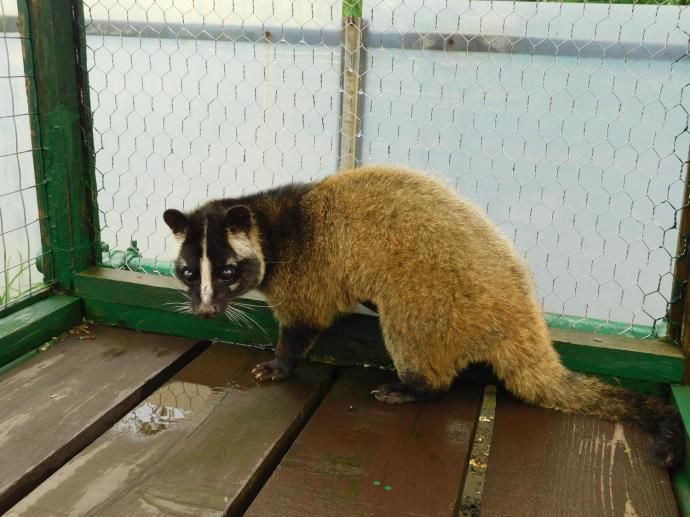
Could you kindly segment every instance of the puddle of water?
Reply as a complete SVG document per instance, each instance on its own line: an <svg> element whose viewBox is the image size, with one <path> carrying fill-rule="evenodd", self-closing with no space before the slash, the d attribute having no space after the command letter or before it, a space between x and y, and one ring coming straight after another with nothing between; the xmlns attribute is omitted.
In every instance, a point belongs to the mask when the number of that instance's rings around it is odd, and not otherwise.
<svg viewBox="0 0 690 517"><path fill-rule="evenodd" d="M171 381L160 388L113 426L114 431L128 433L137 438L144 438L154 436L169 429L176 424L187 420L204 408L210 395L217 392L208 386L194 383L179 381Z"/></svg>

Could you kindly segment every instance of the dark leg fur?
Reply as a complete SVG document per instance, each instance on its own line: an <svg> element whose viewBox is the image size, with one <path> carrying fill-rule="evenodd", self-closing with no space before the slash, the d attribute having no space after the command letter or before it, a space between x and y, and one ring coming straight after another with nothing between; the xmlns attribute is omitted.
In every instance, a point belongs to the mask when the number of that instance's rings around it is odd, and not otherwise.
<svg viewBox="0 0 690 517"><path fill-rule="evenodd" d="M398 404L436 399L442 392L429 388L429 384L424 377L417 375L404 374L400 376L402 383L397 383L383 384L372 391L371 393L378 401L393 404Z"/></svg>
<svg viewBox="0 0 690 517"><path fill-rule="evenodd" d="M303 355L314 342L321 330L308 325L301 324L287 327L281 327L279 341L275 351L275 357L273 360L258 364L252 371L254 378L260 381L271 380L275 381L285 378L289 375Z"/></svg>

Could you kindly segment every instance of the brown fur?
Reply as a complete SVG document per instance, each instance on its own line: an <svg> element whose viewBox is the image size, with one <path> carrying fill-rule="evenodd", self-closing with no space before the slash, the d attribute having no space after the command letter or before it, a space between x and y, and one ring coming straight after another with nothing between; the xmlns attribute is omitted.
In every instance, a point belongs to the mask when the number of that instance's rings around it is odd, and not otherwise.
<svg viewBox="0 0 690 517"><path fill-rule="evenodd" d="M368 300L377 306L386 345L403 386L388 385L375 392L378 399L394 403L424 398L448 389L459 372L472 362L488 362L510 391L523 400L544 407L637 423L657 434L670 433L658 424L660 418L672 418L673 440L677 440L678 417L670 407L565 369L554 348L526 266L514 247L480 210L435 178L393 166L372 166L339 173L314 185L293 202L298 204L299 238L285 240L273 253L274 264L259 288L265 293L283 329L300 329L291 335L305 336L309 343L291 344L287 336L279 342L276 360L257 367L257 378L278 379L288 374L293 364L284 350L292 346L295 358L310 345L318 331L329 326L338 314L348 311L359 301ZM246 202L256 216L263 217L265 228L277 227L287 211L280 197L259 196ZM664 463L675 461L678 452L671 445L659 447ZM254 234L266 252L268 236Z"/></svg>
<svg viewBox="0 0 690 517"><path fill-rule="evenodd" d="M378 308L386 346L401 377L409 373L422 376L433 390L446 390L460 370L472 362L488 361L516 394L532 402L544 397L566 373L553 347L527 269L509 241L501 235L485 215L435 178L393 167L366 167L327 178L304 195L301 205L311 229L311 240L299 252L299 259L282 264L264 290L281 323L306 322L325 329L337 314L347 311L359 300L371 300Z"/></svg>

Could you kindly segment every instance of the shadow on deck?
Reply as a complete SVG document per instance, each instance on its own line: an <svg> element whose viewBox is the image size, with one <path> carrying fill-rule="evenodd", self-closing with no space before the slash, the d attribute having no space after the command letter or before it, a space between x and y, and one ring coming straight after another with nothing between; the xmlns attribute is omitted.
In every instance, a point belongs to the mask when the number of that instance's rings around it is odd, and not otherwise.
<svg viewBox="0 0 690 517"><path fill-rule="evenodd" d="M341 368L315 363L302 363L293 379L279 384L257 385L250 376L251 368L271 354L253 349L105 327L92 326L84 336L72 336L0 377L0 510L13 515L139 515L143 514L293 516L334 515L475 515L490 516L523 516L678 515L667 472L644 462L649 439L638 431L587 417L567 415L522 405L499 392L495 411L482 386L463 382L440 401L392 407L375 402L368 394L373 387L392 378L392 373L370 368ZM469 465L470 477L462 497Z"/></svg>

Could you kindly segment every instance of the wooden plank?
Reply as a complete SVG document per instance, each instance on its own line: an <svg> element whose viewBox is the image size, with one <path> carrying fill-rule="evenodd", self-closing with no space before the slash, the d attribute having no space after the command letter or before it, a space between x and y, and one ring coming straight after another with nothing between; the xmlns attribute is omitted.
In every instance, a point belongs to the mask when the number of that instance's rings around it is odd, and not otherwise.
<svg viewBox="0 0 690 517"><path fill-rule="evenodd" d="M509 516L567 515L575 517L639 515L673 516L678 515L667 471L644 461L650 446L650 438L639 430L581 415L571 415L524 405L501 393L498 400L485 484L481 504L481 514L488 517Z"/></svg>
<svg viewBox="0 0 690 517"><path fill-rule="evenodd" d="M262 345L275 343L277 336L277 325L268 306L258 308L251 314L261 327L239 328L224 320L204 320L175 313L170 304L183 300L177 280L163 276L99 268L92 268L75 276L75 293L83 298L86 316L102 323L197 338L217 338L223 340ZM578 371L662 383L681 381L685 360L678 348L658 341L636 339L619 336L597 335L588 332L551 328L556 347L567 366ZM313 359L335 364L389 366L391 361L384 347L377 318L363 314L367 309L357 308L358 314L349 314L341 319L318 340L311 353ZM256 293L247 297L253 304L262 305L262 298Z"/></svg>
<svg viewBox="0 0 690 517"><path fill-rule="evenodd" d="M344 371L247 512L248 516L276 515L276 509L283 516L331 515L373 515L418 516L451 515L455 508L465 473L475 425L481 402L481 390L478 386L460 385L440 401L394 406L379 403L370 396L369 391L382 382L389 382L395 378L391 373L370 369L349 369Z"/></svg>
<svg viewBox="0 0 690 517"><path fill-rule="evenodd" d="M53 337L78 324L81 320L81 305L78 298L62 295L57 295L37 302L10 315L0 319L0 365L7 363L22 355Z"/></svg>
<svg viewBox="0 0 690 517"><path fill-rule="evenodd" d="M203 515L237 514L242 511L296 434L330 384L332 367L307 363L300 365L293 378L281 383L257 384L251 376L251 369L258 362L271 356L267 352L217 343L184 368L173 378L11 510L9 515L111 515L116 516L150 514Z"/></svg>
<svg viewBox="0 0 690 517"><path fill-rule="evenodd" d="M0 512L4 511L100 434L198 352L199 347L190 340L102 327L91 327L90 334L94 338L81 340L72 336L40 353L36 358L20 365L0 377Z"/></svg>

